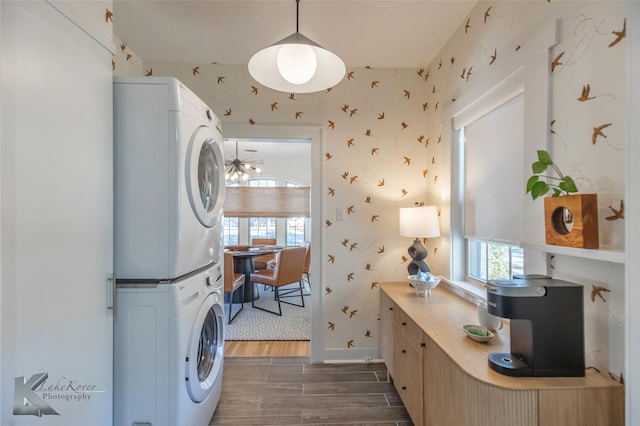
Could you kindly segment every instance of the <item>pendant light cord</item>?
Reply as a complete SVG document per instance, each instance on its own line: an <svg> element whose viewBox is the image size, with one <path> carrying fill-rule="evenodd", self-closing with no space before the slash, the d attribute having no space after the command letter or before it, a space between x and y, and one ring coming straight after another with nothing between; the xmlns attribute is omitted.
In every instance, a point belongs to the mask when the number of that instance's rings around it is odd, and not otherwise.
<svg viewBox="0 0 640 426"><path fill-rule="evenodd" d="M296 32L299 32L299 6L300 0L296 0Z"/></svg>

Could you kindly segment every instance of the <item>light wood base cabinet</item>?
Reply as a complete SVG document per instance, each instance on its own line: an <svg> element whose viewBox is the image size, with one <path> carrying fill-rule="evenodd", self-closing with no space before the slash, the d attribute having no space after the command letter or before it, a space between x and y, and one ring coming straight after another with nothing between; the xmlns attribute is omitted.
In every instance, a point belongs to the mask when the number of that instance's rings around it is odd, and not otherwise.
<svg viewBox="0 0 640 426"><path fill-rule="evenodd" d="M385 361L389 374L393 375L393 341L392 337L394 333L393 327L393 309L394 303L386 293L380 292L380 333L379 344L381 356Z"/></svg>
<svg viewBox="0 0 640 426"><path fill-rule="evenodd" d="M522 378L504 376L490 369L487 360L489 352L509 352L509 332L508 323L489 344L477 343L467 338L461 328L462 324L477 323L475 306L440 288L435 289L430 299L417 297L414 290L405 281L381 284L381 352L396 388L415 425L502 426L624 426L624 387L610 378L588 369L584 378L557 378L552 377Z"/></svg>
<svg viewBox="0 0 640 426"><path fill-rule="evenodd" d="M405 332L406 322L405 326L394 324L394 336L395 342L393 355L394 359L393 380L397 390L408 412L415 424L421 424L423 420L424 407L423 400L423 371L422 354L420 349L416 348Z"/></svg>

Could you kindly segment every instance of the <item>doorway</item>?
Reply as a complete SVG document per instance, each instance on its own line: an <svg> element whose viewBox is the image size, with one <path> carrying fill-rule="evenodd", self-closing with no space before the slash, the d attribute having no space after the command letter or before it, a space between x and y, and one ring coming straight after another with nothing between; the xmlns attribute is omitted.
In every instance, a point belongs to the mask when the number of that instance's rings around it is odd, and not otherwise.
<svg viewBox="0 0 640 426"><path fill-rule="evenodd" d="M310 160L311 178L310 182L311 198L310 239L313 245L311 253L311 266L313 285L311 286L310 305L311 326L310 357L310 362L321 362L323 358L323 333L322 296L321 287L323 272L321 259L322 257L323 243L322 224L323 220L322 209L323 202L322 195L322 173L323 131L321 126L248 125L232 124L227 124L222 131L226 139L250 140L267 143L277 141L309 141L311 156Z"/></svg>

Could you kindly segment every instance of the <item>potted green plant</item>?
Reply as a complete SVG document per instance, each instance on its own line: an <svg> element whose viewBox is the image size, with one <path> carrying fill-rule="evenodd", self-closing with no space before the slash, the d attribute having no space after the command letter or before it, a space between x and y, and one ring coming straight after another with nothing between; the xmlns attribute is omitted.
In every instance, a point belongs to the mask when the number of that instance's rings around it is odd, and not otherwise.
<svg viewBox="0 0 640 426"><path fill-rule="evenodd" d="M546 195L552 188L553 192L552 197L557 197L561 195L567 195L578 192L577 186L572 178L564 175L553 161L549 153L543 150L537 150L538 160L532 163L532 169L533 175L528 179L526 188L534 200L541 196ZM541 175L550 168L553 170L557 176ZM539 180L541 177L549 179L550 181Z"/></svg>
<svg viewBox="0 0 640 426"><path fill-rule="evenodd" d="M552 196L544 198L545 224L545 235L547 244L583 248L599 248L599 239L597 205L597 194L578 194L578 189L573 179L569 176L565 176L553 161L549 153L543 150L537 150L538 160L531 164L533 175L527 180L526 193L531 195L533 200L545 195L552 191ZM545 174L550 168L554 175Z"/></svg>

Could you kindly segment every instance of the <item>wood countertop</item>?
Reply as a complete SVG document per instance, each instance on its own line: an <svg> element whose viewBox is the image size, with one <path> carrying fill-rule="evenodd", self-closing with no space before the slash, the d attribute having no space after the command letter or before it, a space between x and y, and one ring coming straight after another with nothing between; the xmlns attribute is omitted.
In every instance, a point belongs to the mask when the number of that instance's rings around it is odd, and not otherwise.
<svg viewBox="0 0 640 426"><path fill-rule="evenodd" d="M476 342L467 337L462 328L464 324L478 324L477 313L475 305L439 287L433 290L429 298L417 296L414 288L407 281L382 283L380 289L393 300L406 314L432 340L465 372L476 379L492 386L514 390L525 390L595 388L613 388L623 386L609 377L599 373L593 369L587 369L585 377L510 377L496 372L489 367L487 357L492 352L510 352L509 320L503 320L503 328L494 332L494 338L486 343Z"/></svg>

